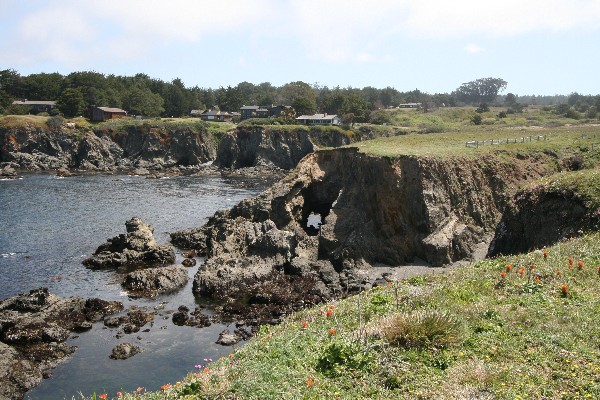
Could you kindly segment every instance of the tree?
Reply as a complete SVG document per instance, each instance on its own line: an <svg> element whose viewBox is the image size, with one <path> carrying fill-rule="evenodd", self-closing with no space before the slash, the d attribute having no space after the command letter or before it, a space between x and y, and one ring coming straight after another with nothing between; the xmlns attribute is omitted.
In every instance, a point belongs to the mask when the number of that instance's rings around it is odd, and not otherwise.
<svg viewBox="0 0 600 400"><path fill-rule="evenodd" d="M153 117L159 117L164 111L164 106L163 108L164 100L159 94L153 92L147 88L142 88L134 86L129 91L123 99L123 106L130 114L137 115L141 115Z"/></svg>
<svg viewBox="0 0 600 400"><path fill-rule="evenodd" d="M506 88L507 82L499 78L482 78L471 82L463 83L454 93L458 100L471 105L483 103L493 103L500 92Z"/></svg>
<svg viewBox="0 0 600 400"><path fill-rule="evenodd" d="M67 117L73 117L78 116L83 114L86 108L86 104L81 90L74 88L66 88L61 94L57 100L56 105L60 112Z"/></svg>
<svg viewBox="0 0 600 400"><path fill-rule="evenodd" d="M355 93L350 93L345 97L344 101L343 110L343 114L354 114L354 121L359 122L365 122L367 121L370 110L367 104L363 98L359 94Z"/></svg>
<svg viewBox="0 0 600 400"><path fill-rule="evenodd" d="M294 110L300 115L310 115L315 114L317 107L315 99L311 99L304 97L297 97L292 101L291 105Z"/></svg>

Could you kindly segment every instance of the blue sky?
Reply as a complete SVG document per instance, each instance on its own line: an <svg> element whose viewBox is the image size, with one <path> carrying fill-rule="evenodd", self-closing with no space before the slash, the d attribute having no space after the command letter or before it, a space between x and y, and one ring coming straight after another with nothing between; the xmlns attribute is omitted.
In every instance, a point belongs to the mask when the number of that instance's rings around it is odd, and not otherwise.
<svg viewBox="0 0 600 400"><path fill-rule="evenodd" d="M600 0L364 0L172 0L168 1L146 0L0 0L0 69L13 68L23 75L44 72L98 71L105 74L130 75L141 73L166 81L180 78L185 85L216 88L246 81L254 83L269 82L277 86L299 80L312 84L347 87L393 87L402 91L417 89L430 93L451 92L465 82L487 77L501 78L509 83L504 93L550 95L577 92L581 94L600 94Z"/></svg>

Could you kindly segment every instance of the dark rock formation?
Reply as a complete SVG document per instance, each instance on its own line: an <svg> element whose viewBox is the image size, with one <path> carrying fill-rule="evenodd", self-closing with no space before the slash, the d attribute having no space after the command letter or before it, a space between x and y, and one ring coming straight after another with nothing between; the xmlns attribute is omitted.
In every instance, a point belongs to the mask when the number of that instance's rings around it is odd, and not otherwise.
<svg viewBox="0 0 600 400"><path fill-rule="evenodd" d="M584 197L574 189L564 188L558 188L546 182L518 191L511 202L505 209L488 250L489 257L505 254L512 254L524 252L550 245L567 238L578 236L584 232L600 230L600 209L589 205ZM590 183L590 187L598 187L600 183L600 174L595 174L595 183Z"/></svg>
<svg viewBox="0 0 600 400"><path fill-rule="evenodd" d="M120 360L124 360L134 356L135 355L142 352L143 350L141 347L134 344L128 343L120 343L112 349L111 355L109 357L112 359Z"/></svg>
<svg viewBox="0 0 600 400"><path fill-rule="evenodd" d="M42 379L51 375L51 370L69 358L76 349L65 343L71 332L79 332L91 328L91 322L97 321L108 315L122 310L123 306L118 302L109 302L98 299L68 298L61 298L49 293L47 289L41 288L5 300L0 303L0 371L0 399L22 399L25 392L40 383Z"/></svg>
<svg viewBox="0 0 600 400"><path fill-rule="evenodd" d="M232 346L238 343L238 342L242 340L240 336L235 333L231 333L229 330L225 329L220 333L216 343L225 346Z"/></svg>
<svg viewBox="0 0 600 400"><path fill-rule="evenodd" d="M126 233L107 240L105 244L99 246L93 256L84 260L83 264L91 268L113 268L144 265L159 265L170 264L175 261L175 252L172 246L164 245L159 245L154 238L153 233L153 228L139 218L135 217L126 222Z"/></svg>
<svg viewBox="0 0 600 400"><path fill-rule="evenodd" d="M316 150L319 145L338 147L350 143L350 139L337 129L325 130L314 129L310 132L304 127L300 127L291 131L271 127L267 128L258 126L241 126L223 137L217 153L215 165L222 168L237 168L260 166L274 166L287 170L294 168L302 158Z"/></svg>
<svg viewBox="0 0 600 400"><path fill-rule="evenodd" d="M158 294L173 292L185 286L188 281L188 276L187 269L180 265L165 267L151 268L135 271L127 274L121 285L134 294L145 297L152 297Z"/></svg>
<svg viewBox="0 0 600 400"><path fill-rule="evenodd" d="M282 314L302 307L360 291L390 277L377 276L379 269L371 266L382 264L393 266L405 265L417 260L425 260L430 266L440 266L475 257L481 247L486 247L509 197L510 189L526 179L539 177L545 173L543 160L521 160L518 164L488 155L477 159L439 159L404 156L393 159L364 155L353 149L322 150L305 157L294 171L257 198L244 200L230 210L216 213L204 227L172 235L173 241L206 254L207 259L195 275L194 292L216 299L220 315L262 323L280 320Z"/></svg>
<svg viewBox="0 0 600 400"><path fill-rule="evenodd" d="M190 311L186 306L180 306L177 312L173 313L172 320L175 325L182 326L187 326L201 328L210 326L212 324L209 316L203 314L202 309L198 307L195 308L194 311Z"/></svg>

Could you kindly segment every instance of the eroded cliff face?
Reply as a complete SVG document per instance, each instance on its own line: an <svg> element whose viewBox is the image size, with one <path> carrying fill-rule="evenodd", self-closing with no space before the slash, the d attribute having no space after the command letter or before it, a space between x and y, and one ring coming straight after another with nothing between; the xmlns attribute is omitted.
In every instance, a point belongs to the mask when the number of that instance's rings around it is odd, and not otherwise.
<svg viewBox="0 0 600 400"><path fill-rule="evenodd" d="M403 265L420 258L434 267L473 257L477 246L487 246L513 187L525 179L538 177L547 172L539 167L539 160L524 159L517 162L488 155L478 159L439 159L404 156L394 159L375 157L360 153L355 149L320 150L304 158L295 170L258 198L245 200L229 211L218 213L203 228L174 235L179 245L193 247L206 252L208 258L196 276L194 290L199 293L226 298L228 290L249 286L245 298L252 298L252 291L267 292L271 285L268 281L278 274L288 280L290 293L299 280L314 280L311 303L358 291L373 284L372 266L379 264L394 266Z"/></svg>
<svg viewBox="0 0 600 400"><path fill-rule="evenodd" d="M0 128L0 162L9 164L14 168L29 170L51 170L66 168L96 171L107 171L123 168L147 167L158 169L176 166L198 165L215 159L216 151L216 143L208 132L195 130L191 128L176 128L172 129L158 128L141 124L128 126L117 132L109 130L91 130L67 124L59 128L45 129L28 125L12 128Z"/></svg>
<svg viewBox="0 0 600 400"><path fill-rule="evenodd" d="M215 165L222 168L239 168L260 166L264 165L276 167L287 170L293 169L302 158L318 149L318 146L337 147L351 143L350 139L341 133L334 130L329 131L309 130L301 128L290 130L286 129L268 128L257 126L240 126L223 137L218 150Z"/></svg>

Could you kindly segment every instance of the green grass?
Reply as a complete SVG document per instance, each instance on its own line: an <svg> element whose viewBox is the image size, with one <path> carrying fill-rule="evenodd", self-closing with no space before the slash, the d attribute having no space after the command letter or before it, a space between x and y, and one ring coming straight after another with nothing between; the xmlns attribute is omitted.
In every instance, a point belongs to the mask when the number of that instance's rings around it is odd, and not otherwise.
<svg viewBox="0 0 600 400"><path fill-rule="evenodd" d="M441 157L441 158L458 156L462 157L477 158L484 154L501 152L513 154L544 151L551 151L558 154L565 153L582 153L586 158L593 157L597 159L600 152L600 145L595 145L594 151L591 150L592 144L600 141L600 128L592 125L583 125L579 126L566 126L546 128L520 128L477 126L465 127L459 131L427 134L419 134L415 133L360 142L349 145L357 148L362 152L379 156L393 157L403 155ZM467 146L466 142L486 140L486 144L476 148ZM490 144L491 140L505 142L502 144ZM535 140L539 136L545 136L547 140ZM522 138L526 138L526 143L521 143ZM512 143L506 144L507 139ZM515 139L520 143L513 143ZM528 141L531 135L532 141Z"/></svg>
<svg viewBox="0 0 600 400"><path fill-rule="evenodd" d="M505 258L490 259L440 274L416 277L326 305L294 314L278 326L263 327L258 335L230 356L217 361L158 392L144 394L124 394L125 399L224 399L345 399L370 398L393 399L455 399L459 398L506 399L575 399L600 398L600 274L600 233L594 233L529 253ZM392 340L399 337L398 332L408 332L409 340Z"/></svg>

